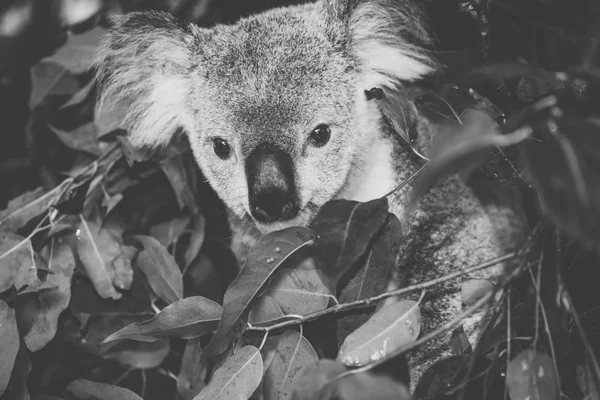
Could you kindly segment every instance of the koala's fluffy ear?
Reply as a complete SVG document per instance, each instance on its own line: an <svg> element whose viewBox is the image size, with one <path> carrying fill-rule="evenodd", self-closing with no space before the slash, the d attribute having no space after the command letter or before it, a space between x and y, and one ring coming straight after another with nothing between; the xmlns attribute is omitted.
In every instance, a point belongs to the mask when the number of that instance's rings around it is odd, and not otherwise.
<svg viewBox="0 0 600 400"><path fill-rule="evenodd" d="M393 88L401 81L413 81L433 71L434 63L424 49L430 42L418 4L412 0L322 0L328 20L328 25L338 25L343 33L336 41L345 43L360 61L365 72L364 85L368 86Z"/></svg>
<svg viewBox="0 0 600 400"><path fill-rule="evenodd" d="M186 104L192 85L190 81L191 55L196 45L196 28L185 22L179 21L168 14L159 12L135 12L118 17L102 43L92 67L96 68L99 93L99 112L105 112L117 107L122 108L117 114L125 116L120 126L129 132L131 142L135 145L153 147L168 144L178 127L191 128L191 115Z"/></svg>

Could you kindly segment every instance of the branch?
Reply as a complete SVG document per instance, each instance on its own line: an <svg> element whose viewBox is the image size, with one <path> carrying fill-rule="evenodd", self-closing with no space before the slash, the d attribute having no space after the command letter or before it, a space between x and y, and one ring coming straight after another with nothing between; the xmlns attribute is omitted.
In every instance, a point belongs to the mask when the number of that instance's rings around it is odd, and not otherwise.
<svg viewBox="0 0 600 400"><path fill-rule="evenodd" d="M384 299L426 289L439 284L466 274L491 267L502 262L511 260L519 256L520 252L514 252L506 255L489 260L478 265L462 269L439 278L384 293L365 299L357 300L352 302L344 303L299 317L297 316L288 316L269 321L269 325L264 326L248 324L247 331L268 333L272 331L285 328L312 321L324 316L343 312L351 310L355 310L372 307L378 302Z"/></svg>
<svg viewBox="0 0 600 400"><path fill-rule="evenodd" d="M358 368L352 369L341 374L333 379L338 379L348 375L363 372L371 369L405 353L421 346L427 342L453 329L460 324L466 318L470 316L494 297L498 293L503 290L503 286L488 292L472 305L459 314L451 320L430 333L415 341L406 345L400 347L394 351L371 363ZM537 264L537 262L531 262L514 269L508 276L505 282L507 284L531 266Z"/></svg>

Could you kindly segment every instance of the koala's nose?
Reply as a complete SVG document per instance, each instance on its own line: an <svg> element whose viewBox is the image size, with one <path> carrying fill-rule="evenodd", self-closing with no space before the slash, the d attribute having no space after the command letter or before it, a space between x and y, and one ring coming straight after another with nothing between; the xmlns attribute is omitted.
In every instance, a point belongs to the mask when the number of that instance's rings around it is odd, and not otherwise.
<svg viewBox="0 0 600 400"><path fill-rule="evenodd" d="M265 223L288 220L296 216L299 210L294 180L293 162L289 154L277 148L269 146L261 146L253 151L246 160L246 171L248 183L250 210L252 215L257 221Z"/></svg>

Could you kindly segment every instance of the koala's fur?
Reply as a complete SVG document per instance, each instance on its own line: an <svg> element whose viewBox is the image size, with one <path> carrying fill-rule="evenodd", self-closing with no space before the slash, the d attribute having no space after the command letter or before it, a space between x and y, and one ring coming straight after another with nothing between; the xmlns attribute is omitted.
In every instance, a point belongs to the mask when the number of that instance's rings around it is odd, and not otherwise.
<svg viewBox="0 0 600 400"><path fill-rule="evenodd" d="M409 0L321 0L316 3L276 9L238 21L235 25L203 29L160 12L133 13L120 17L103 42L95 66L98 71L102 107L126 107L124 124L134 145L155 147L168 144L178 127L184 128L199 167L231 212L235 228L246 231L248 226L260 235L292 225L309 225L321 205L335 197L363 201L383 196L418 169L420 162L402 144L399 135L389 130L388 118L382 115L382 101L410 102L403 88L436 68L424 48L429 42L418 7ZM426 280L514 250L526 237L518 201L497 195L496 190L474 181L471 188L454 175L424 197L414 215L404 215L410 185L397 195L391 209L410 227L403 246L399 269L404 285ZM294 218L269 224L256 222L249 208L246 157L266 143L291 157L300 211ZM432 292L423 307L423 329L426 333L461 311L460 285L454 282ZM412 356L414 377L441 355L449 353L448 335ZM308 135L320 123L331 127L331 140L319 149L309 144ZM212 148L214 137L225 139L233 149L230 159L219 159ZM383 88L384 98L367 100L366 89ZM494 277L507 266L500 266L477 276ZM471 323L466 329L471 336L476 331Z"/></svg>

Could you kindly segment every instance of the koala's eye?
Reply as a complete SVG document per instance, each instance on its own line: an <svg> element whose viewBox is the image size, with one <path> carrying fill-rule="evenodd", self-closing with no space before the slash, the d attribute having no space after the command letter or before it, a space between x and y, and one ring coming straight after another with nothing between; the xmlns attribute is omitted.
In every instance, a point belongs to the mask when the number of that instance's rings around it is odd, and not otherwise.
<svg viewBox="0 0 600 400"><path fill-rule="evenodd" d="M329 141L331 133L329 126L323 124L318 126L311 132L310 136L311 140L315 146L320 147L324 145Z"/></svg>
<svg viewBox="0 0 600 400"><path fill-rule="evenodd" d="M231 149L228 143L223 139L219 138L215 138L213 141L213 149L216 155L220 158L224 160L230 157Z"/></svg>

